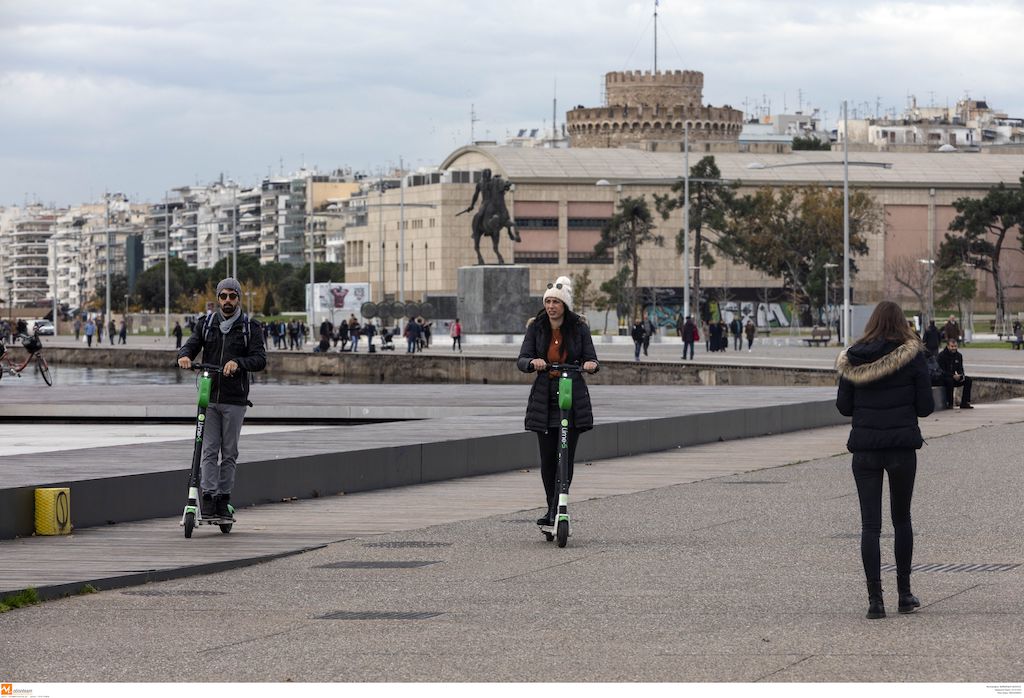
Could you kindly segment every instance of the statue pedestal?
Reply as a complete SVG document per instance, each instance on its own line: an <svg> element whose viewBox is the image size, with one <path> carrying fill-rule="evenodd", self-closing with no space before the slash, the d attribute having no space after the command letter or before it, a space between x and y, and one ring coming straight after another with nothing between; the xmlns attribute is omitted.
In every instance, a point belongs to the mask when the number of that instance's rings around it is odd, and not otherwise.
<svg viewBox="0 0 1024 698"><path fill-rule="evenodd" d="M466 333L489 334L519 334L524 332L527 319L539 309L530 308L529 281L529 268L525 266L509 265L462 266L458 270L458 316Z"/></svg>

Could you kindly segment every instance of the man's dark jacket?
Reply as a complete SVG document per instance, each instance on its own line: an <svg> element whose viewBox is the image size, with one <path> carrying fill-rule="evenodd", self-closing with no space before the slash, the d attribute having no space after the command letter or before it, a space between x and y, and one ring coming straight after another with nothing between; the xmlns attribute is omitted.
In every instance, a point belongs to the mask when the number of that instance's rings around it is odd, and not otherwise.
<svg viewBox="0 0 1024 698"><path fill-rule="evenodd" d="M212 378L211 402L223 404L244 405L248 404L249 382L249 373L263 370L267 363L262 328L259 322L249 319L248 344L245 340L244 324L247 320L244 316L235 321L227 336L221 333L217 314L210 314L200 319L196 324L193 333L178 353L178 358L187 356L194 361L201 350L204 354L201 363L214 364L223 367L228 361L234 360L241 369L229 378L215 373ZM213 323L208 339L204 341L208 321Z"/></svg>
<svg viewBox="0 0 1024 698"><path fill-rule="evenodd" d="M927 416L934 411L934 400L922 344L916 338L902 343L886 340L854 345L840 354L836 364L840 380L836 404L840 413L853 418L847 449L852 452L891 449L918 449L924 444L917 418Z"/></svg>
<svg viewBox="0 0 1024 698"><path fill-rule="evenodd" d="M959 374L961 377L965 375L962 354L958 351L952 352L946 347L938 354L937 361L945 376L952 379L954 373Z"/></svg>

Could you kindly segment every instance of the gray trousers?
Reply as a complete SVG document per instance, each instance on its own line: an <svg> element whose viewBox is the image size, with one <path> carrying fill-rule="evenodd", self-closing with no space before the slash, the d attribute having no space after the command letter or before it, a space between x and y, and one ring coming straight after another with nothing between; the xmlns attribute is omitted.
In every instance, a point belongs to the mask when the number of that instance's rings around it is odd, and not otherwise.
<svg viewBox="0 0 1024 698"><path fill-rule="evenodd" d="M239 437L247 406L215 403L211 403L207 409L201 460L201 488L204 493L221 494L230 494L234 484Z"/></svg>

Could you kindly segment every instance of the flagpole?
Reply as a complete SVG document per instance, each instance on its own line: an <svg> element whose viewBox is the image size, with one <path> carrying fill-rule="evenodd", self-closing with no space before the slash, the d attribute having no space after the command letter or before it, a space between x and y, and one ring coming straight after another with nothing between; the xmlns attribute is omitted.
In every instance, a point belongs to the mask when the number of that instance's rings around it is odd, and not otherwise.
<svg viewBox="0 0 1024 698"><path fill-rule="evenodd" d="M657 9L659 4L659 0L654 0L654 73L656 74L658 69L657 64L657 20L658 14Z"/></svg>

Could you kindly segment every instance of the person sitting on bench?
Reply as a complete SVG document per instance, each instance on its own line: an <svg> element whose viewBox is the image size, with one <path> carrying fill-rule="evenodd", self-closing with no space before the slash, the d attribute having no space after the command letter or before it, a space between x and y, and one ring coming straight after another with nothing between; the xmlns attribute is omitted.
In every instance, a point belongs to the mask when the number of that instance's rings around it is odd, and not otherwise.
<svg viewBox="0 0 1024 698"><path fill-rule="evenodd" d="M938 354L937 361L942 370L945 395L945 405L948 409L953 407L953 393L954 387L959 386L963 387L960 405L960 409L972 409L971 398L972 379L964 374L962 354L958 350L958 340L951 337L947 341L947 346Z"/></svg>

